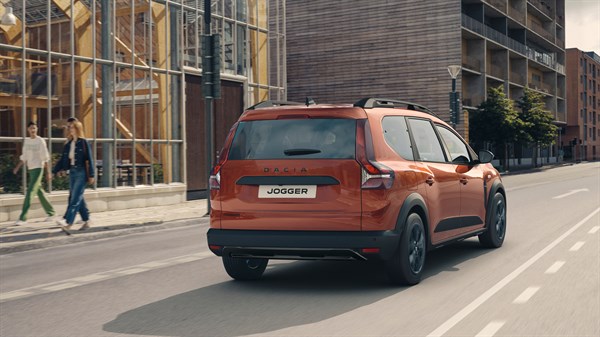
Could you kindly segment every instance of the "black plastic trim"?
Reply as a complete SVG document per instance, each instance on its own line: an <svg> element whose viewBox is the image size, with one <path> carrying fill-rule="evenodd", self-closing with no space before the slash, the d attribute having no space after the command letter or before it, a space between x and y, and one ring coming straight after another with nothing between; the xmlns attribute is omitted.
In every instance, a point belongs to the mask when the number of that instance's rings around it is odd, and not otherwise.
<svg viewBox="0 0 600 337"><path fill-rule="evenodd" d="M287 101L283 101L267 100L268 101L263 101L256 104L246 109L249 110L253 110L261 108L272 107L283 106L287 106L304 105L303 103Z"/></svg>
<svg viewBox="0 0 600 337"><path fill-rule="evenodd" d="M244 176L237 180L236 184L239 185L338 185L341 183L336 179L329 176Z"/></svg>
<svg viewBox="0 0 600 337"><path fill-rule="evenodd" d="M501 179L496 179L492 184L489 194L488 193L486 212L486 220L485 225L486 229L490 221L491 212L490 211L492 208L492 204L494 195L500 190L505 190L503 185L500 180ZM505 208L507 208L507 204L506 197L505 195Z"/></svg>
<svg viewBox="0 0 600 337"><path fill-rule="evenodd" d="M400 105L404 107L409 110L424 112L431 115L439 118L440 117L428 108L422 105L415 103L406 101L384 98L376 98L368 97L360 100L353 104L356 107L360 107L366 109L374 108L379 107L387 107L392 108L399 107L396 105Z"/></svg>
<svg viewBox="0 0 600 337"><path fill-rule="evenodd" d="M483 224L483 220L476 216L466 216L464 217L458 217L448 218L443 220L439 222L434 231L436 233L467 227Z"/></svg>
<svg viewBox="0 0 600 337"><path fill-rule="evenodd" d="M260 255L264 256L269 255L273 258L291 259L291 251L296 255L293 259L327 259L332 256L356 256L356 254L370 258L375 257L383 259L390 259L399 244L400 235L394 231L363 231L359 232L341 231L284 231L262 230L235 230L210 228L207 234L208 245L224 247L219 251L212 251L220 257L224 251L235 250L236 254L247 254L256 256ZM372 254L359 254L361 248L379 248L381 252Z"/></svg>

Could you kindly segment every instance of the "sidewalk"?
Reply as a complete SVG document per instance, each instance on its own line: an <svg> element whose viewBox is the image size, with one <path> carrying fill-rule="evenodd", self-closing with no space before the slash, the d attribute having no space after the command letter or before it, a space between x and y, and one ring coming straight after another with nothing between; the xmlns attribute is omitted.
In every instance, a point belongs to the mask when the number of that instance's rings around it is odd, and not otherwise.
<svg viewBox="0 0 600 337"><path fill-rule="evenodd" d="M101 212L91 214L91 228L85 231L78 231L82 224L78 215L71 231L72 235L68 236L57 226L55 221L45 221L45 218L38 218L28 219L26 226L16 226L14 221L6 222L0 222L0 255L21 251L43 248L78 242L87 241L133 233L204 223L208 223L208 217L205 217L206 211L206 199L187 201L176 205L160 206Z"/></svg>

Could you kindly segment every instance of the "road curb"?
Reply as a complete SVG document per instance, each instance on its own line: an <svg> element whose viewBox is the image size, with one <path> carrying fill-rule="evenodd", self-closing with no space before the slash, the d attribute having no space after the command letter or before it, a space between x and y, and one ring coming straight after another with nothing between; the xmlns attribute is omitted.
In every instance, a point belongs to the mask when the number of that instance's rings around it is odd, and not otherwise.
<svg viewBox="0 0 600 337"><path fill-rule="evenodd" d="M67 236L63 234L50 233L40 234L27 234L22 237L17 236L14 241L1 243L0 246L0 255L4 255L19 252L59 246L76 243L127 235L131 234L155 231L172 228L197 225L208 224L209 218L199 218L187 219L168 221L153 221L148 223L119 225L94 228L92 233L87 231L83 233L72 231L73 235ZM32 235L42 236L46 235L46 238L32 239Z"/></svg>

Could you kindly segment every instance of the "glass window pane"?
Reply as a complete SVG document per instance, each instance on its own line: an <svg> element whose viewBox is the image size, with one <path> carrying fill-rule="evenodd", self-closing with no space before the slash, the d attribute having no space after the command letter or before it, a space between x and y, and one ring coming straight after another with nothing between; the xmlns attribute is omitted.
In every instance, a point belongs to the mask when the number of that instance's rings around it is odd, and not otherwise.
<svg viewBox="0 0 600 337"><path fill-rule="evenodd" d="M234 0L224 0L224 16L228 18L234 18L233 13Z"/></svg>
<svg viewBox="0 0 600 337"><path fill-rule="evenodd" d="M258 32L258 75L259 73L258 79L258 83L264 85L268 85L268 41L267 34L262 32Z"/></svg>
<svg viewBox="0 0 600 337"><path fill-rule="evenodd" d="M384 134L384 138L387 144L399 155L403 158L409 160L413 160L414 158L410 139L405 118L397 116L389 116L383 118L382 125Z"/></svg>
<svg viewBox="0 0 600 337"><path fill-rule="evenodd" d="M451 159L453 163L467 163L471 161L470 155L466 145L460 138L447 128L437 125L436 127L442 138L444 142L446 147L450 153Z"/></svg>
<svg viewBox="0 0 600 337"><path fill-rule="evenodd" d="M234 56L233 49L233 30L234 24L230 22L225 22L224 26L223 39L223 63L224 67L223 72L231 74L235 74Z"/></svg>
<svg viewBox="0 0 600 337"><path fill-rule="evenodd" d="M236 45L236 52L237 56L236 58L237 70L237 74L240 75L246 76L246 53L247 55L246 47L247 43L246 36L246 28L238 24L237 28Z"/></svg>
<svg viewBox="0 0 600 337"><path fill-rule="evenodd" d="M232 160L263 159L298 159L313 158L336 159L355 159L355 137L356 121L352 119L308 119L306 120L277 120L241 122L237 129L228 158Z"/></svg>
<svg viewBox="0 0 600 337"><path fill-rule="evenodd" d="M257 7L258 13L258 26L261 28L267 29L268 27L267 23L268 15L268 7L267 0L258 0L258 9Z"/></svg>
<svg viewBox="0 0 600 337"><path fill-rule="evenodd" d="M237 20L242 22L246 22L247 18L247 11L246 0L237 0L236 3L236 16Z"/></svg>
<svg viewBox="0 0 600 337"><path fill-rule="evenodd" d="M196 11L185 10L184 13L183 38L183 50L184 64L188 66L194 67L198 67L198 64L202 62L198 58L198 50L199 46L198 41L200 41L198 38L198 20L196 20L197 15Z"/></svg>
<svg viewBox="0 0 600 337"><path fill-rule="evenodd" d="M441 145L431 124L428 120L414 119L409 119L409 122L411 130L419 155L421 161L440 162L446 162L445 157Z"/></svg>
<svg viewBox="0 0 600 337"><path fill-rule="evenodd" d="M258 7L257 1L259 0L249 0L247 1L248 5L248 23L251 25L257 25L257 5Z"/></svg>

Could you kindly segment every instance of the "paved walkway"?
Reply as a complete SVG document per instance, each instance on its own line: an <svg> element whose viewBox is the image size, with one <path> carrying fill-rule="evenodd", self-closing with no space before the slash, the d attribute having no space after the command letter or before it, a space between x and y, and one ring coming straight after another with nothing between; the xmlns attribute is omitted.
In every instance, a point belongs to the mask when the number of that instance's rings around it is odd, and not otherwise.
<svg viewBox="0 0 600 337"><path fill-rule="evenodd" d="M101 212L91 214L91 228L85 231L78 231L82 224L78 216L71 230L72 235L68 236L57 226L55 221L47 221L43 218L28 219L26 226L16 226L14 221L0 223L0 254L5 254L13 252L54 246L68 243L85 241L137 232L203 223L208 223L208 217L205 217L206 211L206 199L200 200L188 201L174 205L160 206Z"/></svg>

